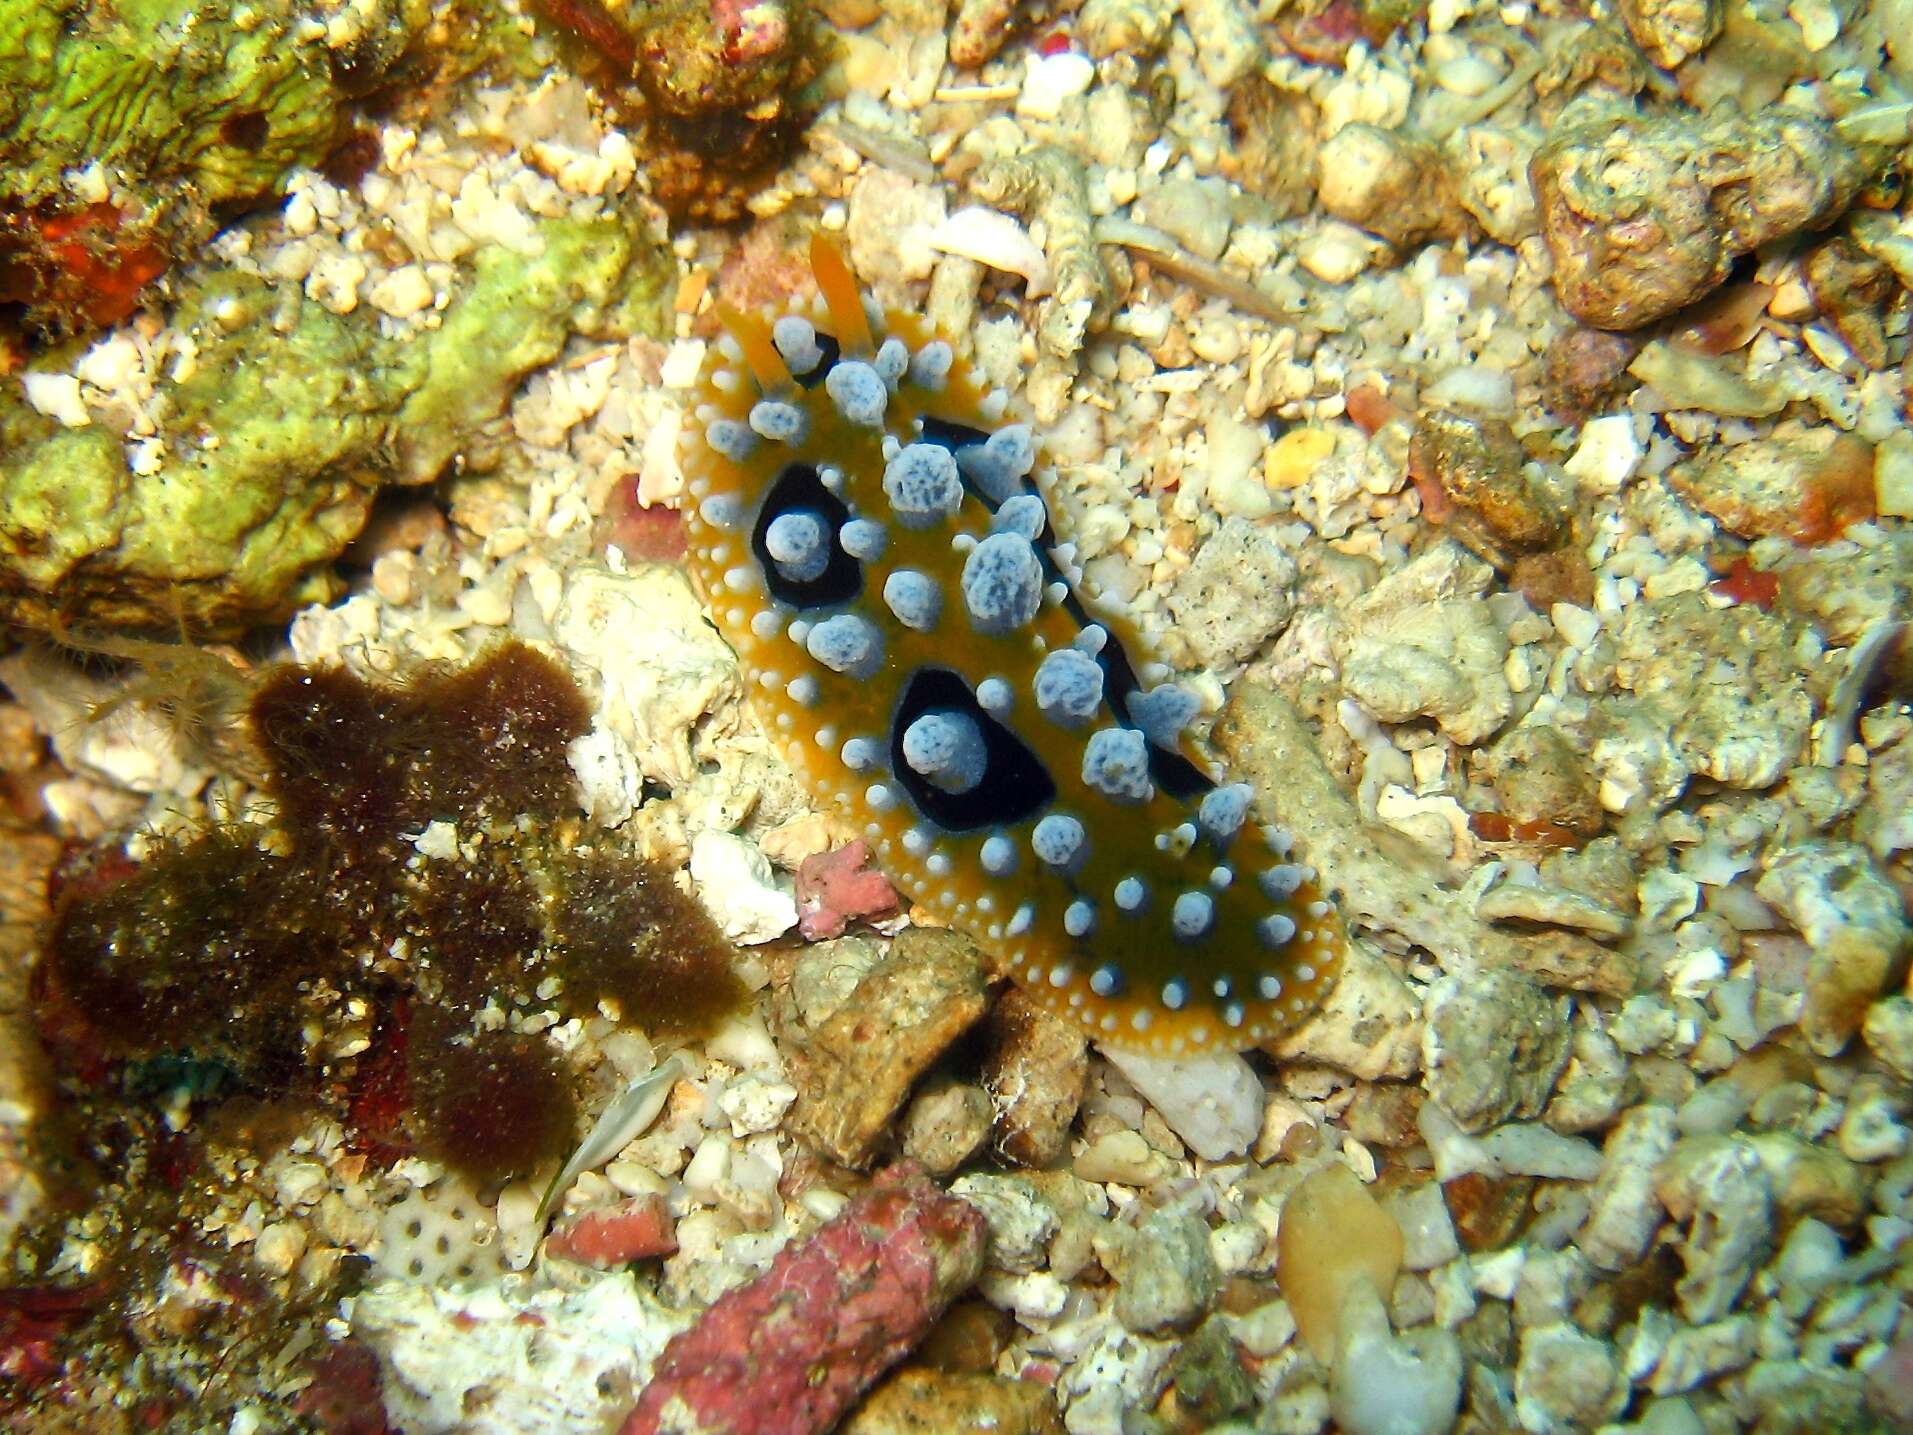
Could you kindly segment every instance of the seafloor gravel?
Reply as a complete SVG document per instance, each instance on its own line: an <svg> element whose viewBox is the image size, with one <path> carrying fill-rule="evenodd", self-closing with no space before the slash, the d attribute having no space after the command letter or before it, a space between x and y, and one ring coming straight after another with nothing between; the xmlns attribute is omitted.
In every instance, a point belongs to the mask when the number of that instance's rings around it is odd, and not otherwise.
<svg viewBox="0 0 1913 1435"><path fill-rule="evenodd" d="M227 224L118 322L11 359L0 583L11 618L55 634L0 658L0 1217L0 1422L20 1431L554 1432L826 1429L831 1398L893 1366L844 1430L1147 1432L1817 1432L1913 1429L1913 987L1913 527L1903 170L1913 88L1913 9L1834 3L1364 6L1089 0L1080 8L833 0L815 122L730 229L665 218L731 202L695 184L576 61L524 15L518 59L368 120L361 173L291 170L284 203ZM1057 474L1049 499L1091 586L1122 601L1207 708L1208 737L1335 891L1354 940L1322 1013L1268 1050L1169 1063L1096 1049L994 978L977 948L897 900L771 753L681 566L679 437L722 302L752 308L804 288L813 231L834 235L876 302L926 314L1033 423ZM292 1099L241 1059L157 1062L158 1036L90 1044L32 976L53 921L223 822L283 823L292 780L236 726L251 674L285 658L383 680L456 670L512 635L556 657L582 685L565 814L466 807L411 834L379 891L431 893L432 872L521 863L542 883L594 843L690 891L734 943L741 1001L715 1022L564 1001L530 979L458 1006L428 979L406 1001L556 1052L584 1145L545 1210L558 1156L447 1165L379 1074L408 1061L376 994L312 966L293 1016L321 1094ZM186 630L305 601L288 626L200 657L111 637L44 598L83 472L113 490L82 589L104 623L185 600ZM382 908L374 976L445 928ZM211 474L249 498L242 519L166 496ZM726 31L784 45L805 17L765 3ZM801 1332L761 1321L767 1270L803 1296Z"/></svg>

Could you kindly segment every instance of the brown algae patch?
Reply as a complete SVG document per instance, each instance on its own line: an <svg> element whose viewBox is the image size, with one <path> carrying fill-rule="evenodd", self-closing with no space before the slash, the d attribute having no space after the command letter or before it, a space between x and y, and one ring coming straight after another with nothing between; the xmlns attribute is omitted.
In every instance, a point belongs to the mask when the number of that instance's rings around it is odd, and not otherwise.
<svg viewBox="0 0 1913 1435"><path fill-rule="evenodd" d="M424 1150L481 1183L525 1174L561 1154L574 1138L574 1100L548 1026L598 1012L677 1030L706 1025L741 999L728 942L664 872L567 814L576 805L564 749L589 726L583 698L565 670L525 645L507 642L468 667L429 671L405 687L369 683L338 668L283 667L266 677L247 711L278 815L273 828L221 825L160 849L131 872L106 857L72 878L60 903L39 986L43 1019L74 1070L182 1059L220 1070L223 1083L266 1096L317 1100L368 1141ZM405 1043L408 1095L370 1100L359 1074L380 1052L374 1029Z"/></svg>

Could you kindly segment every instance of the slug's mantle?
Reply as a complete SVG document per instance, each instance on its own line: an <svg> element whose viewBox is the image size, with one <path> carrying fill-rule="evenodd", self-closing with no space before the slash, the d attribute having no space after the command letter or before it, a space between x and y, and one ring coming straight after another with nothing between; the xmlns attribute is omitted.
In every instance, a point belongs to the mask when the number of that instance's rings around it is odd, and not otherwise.
<svg viewBox="0 0 1913 1435"><path fill-rule="evenodd" d="M972 933L1037 1002L1108 1043L1171 1055L1267 1043L1314 1012L1338 968L1346 935L1307 867L1287 860L1287 835L1249 823L1250 788L1224 784L1183 732L1198 704L1148 652L1133 621L1083 590L1073 548L1053 528L1039 441L918 316L867 306L839 253L820 238L810 256L822 297L783 314L724 314L729 333L708 360L684 443L692 571L721 631L741 656L764 727L817 799L856 824L894 880L918 903Z"/></svg>

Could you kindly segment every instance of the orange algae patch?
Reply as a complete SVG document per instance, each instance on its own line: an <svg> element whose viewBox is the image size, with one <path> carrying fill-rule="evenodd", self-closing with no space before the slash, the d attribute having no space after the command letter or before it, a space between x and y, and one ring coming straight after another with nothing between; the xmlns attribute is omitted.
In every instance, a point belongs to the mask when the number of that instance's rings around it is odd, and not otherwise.
<svg viewBox="0 0 1913 1435"><path fill-rule="evenodd" d="M839 253L822 238L812 246L819 297L776 312L722 313L729 335L713 348L682 444L691 571L721 632L738 653L763 727L820 805L837 813L912 901L973 935L1035 1002L1109 1043L1171 1054L1272 1041L1315 1010L1339 967L1344 931L1309 869L1286 859L1286 839L1248 819L1249 789L1227 784L1181 730L1196 705L1175 695L1128 612L1083 590L1071 549L1053 529L1040 441L917 314L868 309ZM1059 707L1056 683L1094 690Z"/></svg>
<svg viewBox="0 0 1913 1435"><path fill-rule="evenodd" d="M1489 843L1524 842L1560 848L1578 847L1584 839L1571 828L1545 819L1516 820L1502 813L1489 811L1469 814L1469 826L1475 836Z"/></svg>

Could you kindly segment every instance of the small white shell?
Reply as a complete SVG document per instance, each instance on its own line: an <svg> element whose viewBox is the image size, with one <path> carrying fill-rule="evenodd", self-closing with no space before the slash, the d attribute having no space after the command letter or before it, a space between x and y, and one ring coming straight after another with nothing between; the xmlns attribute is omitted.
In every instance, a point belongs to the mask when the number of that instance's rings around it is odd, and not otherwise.
<svg viewBox="0 0 1913 1435"><path fill-rule="evenodd" d="M978 206L970 206L953 213L927 237L930 248L963 257L1001 271L1017 274L1026 281L1030 298L1049 294L1051 287L1050 267L1044 253L1022 226L1005 213Z"/></svg>

